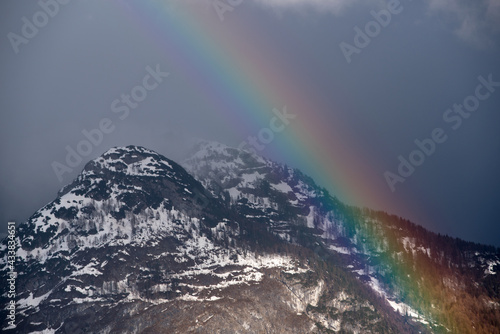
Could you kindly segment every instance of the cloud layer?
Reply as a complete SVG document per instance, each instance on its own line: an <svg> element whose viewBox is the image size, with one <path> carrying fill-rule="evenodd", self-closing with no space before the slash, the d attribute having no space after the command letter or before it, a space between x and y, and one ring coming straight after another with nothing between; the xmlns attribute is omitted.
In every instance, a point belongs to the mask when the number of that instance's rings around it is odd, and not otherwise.
<svg viewBox="0 0 500 334"><path fill-rule="evenodd" d="M481 47L487 46L493 44L496 36L500 33L500 0L426 0L426 4L429 16L444 20L445 25L460 38L470 44ZM346 8L358 5L378 5L389 1L377 0L368 0L363 2L356 0L253 0L263 5L269 6L275 9L282 10L289 8L294 9L312 8L322 12L330 12L336 14L341 14Z"/></svg>
<svg viewBox="0 0 500 334"><path fill-rule="evenodd" d="M474 45L483 47L494 42L494 38L500 31L500 0L478 0L474 1L460 0L427 0L430 14L444 15L444 18L456 35L463 40Z"/></svg>
<svg viewBox="0 0 500 334"><path fill-rule="evenodd" d="M350 6L353 6L360 1L354 0L255 0L255 1L265 5L270 6L276 9L283 9L292 7L295 8L307 8L307 7L316 9L320 11L327 11L335 13L340 13L344 9Z"/></svg>

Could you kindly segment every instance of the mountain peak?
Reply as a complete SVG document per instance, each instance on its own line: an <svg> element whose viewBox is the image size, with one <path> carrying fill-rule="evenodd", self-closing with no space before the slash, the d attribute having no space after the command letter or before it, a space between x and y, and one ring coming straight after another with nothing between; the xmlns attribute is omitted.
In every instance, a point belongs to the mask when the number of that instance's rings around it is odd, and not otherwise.
<svg viewBox="0 0 500 334"><path fill-rule="evenodd" d="M88 163L84 168L83 175L100 174L107 172L120 173L132 176L157 176L174 171L174 162L155 152L139 146L129 146L125 147L115 147L108 150L104 154Z"/></svg>
<svg viewBox="0 0 500 334"><path fill-rule="evenodd" d="M139 154L159 155L158 153L154 151L141 146L135 145L130 145L126 146L122 146L112 147L102 154L102 156L110 156L114 155L125 156L137 154Z"/></svg>

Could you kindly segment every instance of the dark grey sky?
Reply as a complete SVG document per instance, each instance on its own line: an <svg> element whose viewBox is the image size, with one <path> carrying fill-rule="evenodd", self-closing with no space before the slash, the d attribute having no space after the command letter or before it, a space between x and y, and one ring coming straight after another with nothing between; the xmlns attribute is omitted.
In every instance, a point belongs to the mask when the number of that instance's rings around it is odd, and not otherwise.
<svg viewBox="0 0 500 334"><path fill-rule="evenodd" d="M307 88L336 109L320 111L333 130L340 126L357 142L344 144L362 147L363 159L369 165L375 193L413 208L409 210L396 204L378 208L402 215L434 231L474 241L500 246L500 221L497 211L500 183L500 86L455 130L442 119L445 111L475 93L479 75L500 82L500 0L465 1L457 0L394 1L300 0L247 0L225 13L221 23L215 8L188 1L207 21L232 39L233 27L245 26L262 39L261 45L271 45L273 54L300 82L290 84ZM83 139L82 130L96 128L102 119L109 118L115 127L84 160L91 160L113 146L135 144L147 147L179 160L187 137L194 136L215 140L234 146L267 125L264 119L242 127L230 127L241 115L235 111L233 120L222 119L218 104L211 101L191 70L196 55L174 51L157 42L163 38L187 38L181 32L158 29L154 37L144 27L151 9L138 19L133 11L149 2L153 8L165 0L72 1L62 6L34 36L17 45L12 33L22 36L23 16L32 23L43 2L6 0L0 3L0 71L1 75L0 172L0 210L1 232L5 232L7 220L22 221L55 197L57 191L81 171L84 161L59 180L51 165L54 161L64 162L67 144L74 148ZM434 128L443 128L449 138L403 183L398 183L393 194L384 178L384 171L397 172L399 155L407 157L416 147L413 140L428 138ZM161 70L170 73L123 121L110 108L111 103L142 81L148 70L155 70L157 63ZM365 48L359 48L348 63L340 48L342 41L354 46L355 26L364 28L373 18L370 12L388 8L398 11ZM284 133L267 147L263 154L304 169L316 177L313 167L300 160L292 160L280 150L288 144ZM184 22L189 26L190 11L181 8ZM175 12L156 14L163 20L171 20ZM259 49L254 53L265 58L271 50ZM357 205L373 206L375 202L368 201ZM209 86L212 77L205 76Z"/></svg>

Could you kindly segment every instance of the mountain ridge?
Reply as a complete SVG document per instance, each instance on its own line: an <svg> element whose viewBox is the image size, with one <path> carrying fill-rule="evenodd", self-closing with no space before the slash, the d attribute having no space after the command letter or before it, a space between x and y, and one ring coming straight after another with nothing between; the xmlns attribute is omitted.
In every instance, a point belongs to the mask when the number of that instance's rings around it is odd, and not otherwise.
<svg viewBox="0 0 500 334"><path fill-rule="evenodd" d="M295 332L294 326L305 332L322 332L335 331L410 332L416 328L422 332L443 331L456 321L455 316L446 319L445 312L432 311L432 295L421 303L419 292L406 286L410 280L423 285L428 278L406 268L400 261L410 261L420 269L447 267L442 281L446 291L458 288L471 296L488 297L492 307L484 308L490 312L488 328L499 328L494 320L499 311L498 272L500 262L497 249L433 235L442 244L459 245L460 250L445 256L443 249L427 244L432 233L407 221L383 213L346 206L299 171L243 151L215 143L199 143L198 150L183 164L189 172L176 163L152 151L136 146L110 149L100 157L88 163L78 178L60 191L56 200L41 209L18 229L20 248L18 252L20 282L24 291L19 293L20 328L58 333L67 332L87 323L78 315L92 302L103 313L119 308L133 332L147 332L154 328L179 332L191 328L206 329L206 323L191 323L185 314L175 325L172 317L165 323L153 319L159 313L148 313L146 305L178 304L165 312L178 315L182 308L198 309L193 303L208 305L231 318L224 304L232 298L242 303L242 311L252 308L239 293L247 289L260 291L253 303L262 303L265 295L273 292L286 302L272 301L291 320L277 328L274 318L262 310L238 325L241 331ZM118 332L122 325L108 318L97 319L99 332ZM220 328L211 327L215 332L236 325L228 320L219 319ZM479 286L472 292L462 279L471 276ZM53 314L51 303L63 308L68 319ZM348 283L347 287L335 283L333 277ZM401 258L385 259L386 253L388 257L401 253ZM415 277L405 281L405 272ZM458 268L466 274L452 274Z"/></svg>

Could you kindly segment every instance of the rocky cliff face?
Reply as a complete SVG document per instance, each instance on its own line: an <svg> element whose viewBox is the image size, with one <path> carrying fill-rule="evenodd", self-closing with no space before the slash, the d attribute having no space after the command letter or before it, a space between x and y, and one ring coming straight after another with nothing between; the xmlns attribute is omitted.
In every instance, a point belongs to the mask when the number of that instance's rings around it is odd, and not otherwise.
<svg viewBox="0 0 500 334"><path fill-rule="evenodd" d="M61 191L56 199L35 213L27 222L20 225L17 232L17 300L16 329L3 325L3 330L19 333L293 333L351 332L356 333L402 333L438 331L442 328L438 312L433 313L414 301L419 297L406 288L397 262L382 260L393 253L407 261L412 253L415 269L419 270L420 261L438 261L436 266L462 265L453 258L441 254L439 248L423 242L429 232L412 233L414 225L405 225L399 221L388 222L383 214L356 210L345 206L300 172L245 152L214 143L200 143L192 157L183 164L189 170L152 151L139 147L114 148L87 164L80 176ZM480 292L498 282L498 255L492 248L468 245L473 254L468 259L469 272L478 274L474 282L480 285ZM2 279L7 276L6 242L0 247ZM499 299L494 289L484 296L494 313ZM464 277L448 270L446 277L459 286L464 283ZM426 276L412 277L413 281L427 280ZM8 300L5 292L1 297L2 304Z"/></svg>

